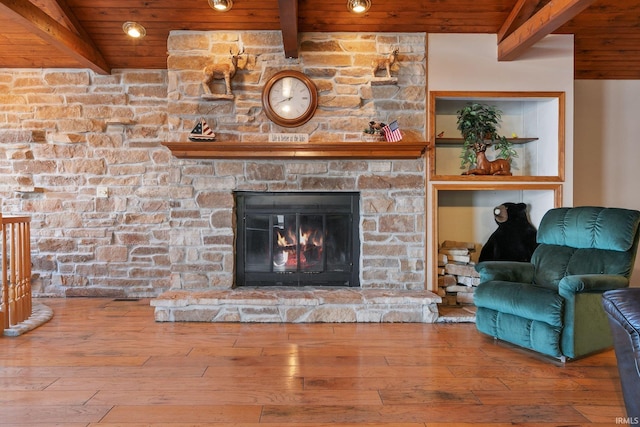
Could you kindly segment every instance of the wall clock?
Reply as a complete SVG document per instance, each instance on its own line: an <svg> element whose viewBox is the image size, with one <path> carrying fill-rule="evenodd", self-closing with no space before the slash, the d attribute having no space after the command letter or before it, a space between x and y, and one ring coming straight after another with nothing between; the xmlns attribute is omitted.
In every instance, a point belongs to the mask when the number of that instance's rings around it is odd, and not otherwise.
<svg viewBox="0 0 640 427"><path fill-rule="evenodd" d="M300 72L292 70L285 70L277 73L269 79L262 92L262 105L267 116L270 120L279 125L285 127L295 127L300 126L310 120L313 116L317 108L318 100L316 87L312 80L304 74Z"/></svg>

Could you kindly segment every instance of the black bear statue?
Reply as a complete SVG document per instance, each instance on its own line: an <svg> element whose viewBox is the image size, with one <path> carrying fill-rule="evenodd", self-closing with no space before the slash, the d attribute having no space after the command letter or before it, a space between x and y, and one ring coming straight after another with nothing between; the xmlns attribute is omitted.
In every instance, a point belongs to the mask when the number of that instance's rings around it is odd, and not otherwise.
<svg viewBox="0 0 640 427"><path fill-rule="evenodd" d="M515 203L507 202L494 208L494 218L499 227L492 234L482 248L479 258L479 262L486 261L514 261L529 262L534 251L537 246L536 238L537 230L529 221L527 213L527 205L524 203Z"/></svg>

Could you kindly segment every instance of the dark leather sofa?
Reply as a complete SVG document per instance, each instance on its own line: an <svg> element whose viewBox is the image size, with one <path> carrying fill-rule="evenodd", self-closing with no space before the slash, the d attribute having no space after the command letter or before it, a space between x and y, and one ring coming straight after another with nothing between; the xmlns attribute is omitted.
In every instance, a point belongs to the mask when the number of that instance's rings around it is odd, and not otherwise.
<svg viewBox="0 0 640 427"><path fill-rule="evenodd" d="M604 293L602 298L604 309L608 317L613 336L614 346L620 377L623 395L628 417L635 422L640 422L634 420L640 420L640 288L627 288L608 291Z"/></svg>

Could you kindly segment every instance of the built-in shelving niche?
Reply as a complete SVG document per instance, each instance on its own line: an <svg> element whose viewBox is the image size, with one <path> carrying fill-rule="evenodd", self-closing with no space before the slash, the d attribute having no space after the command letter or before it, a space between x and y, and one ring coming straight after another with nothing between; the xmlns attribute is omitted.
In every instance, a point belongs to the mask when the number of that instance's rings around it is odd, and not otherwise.
<svg viewBox="0 0 640 427"><path fill-rule="evenodd" d="M564 181L564 92L449 92L430 92L430 121L431 141L435 142L433 150L429 153L430 167L430 179L438 180L525 181ZM502 120L499 133L513 141L517 156L512 161L512 177L474 176L461 176L464 170L460 168L461 136L457 128L457 111L470 102L479 102L493 105L502 111ZM495 158L490 148L486 155L491 159Z"/></svg>
<svg viewBox="0 0 640 427"><path fill-rule="evenodd" d="M527 204L531 223L537 228L543 215L550 209L562 205L562 184L553 184L537 183L528 185L498 184L491 185L453 184L436 184L432 185L433 197L436 208L433 213L434 232L432 236L433 260L433 266L437 265L437 254L439 246L446 240L484 244L497 227L493 214L493 208L505 202L523 203ZM437 289L437 269L434 268L432 280L432 290Z"/></svg>

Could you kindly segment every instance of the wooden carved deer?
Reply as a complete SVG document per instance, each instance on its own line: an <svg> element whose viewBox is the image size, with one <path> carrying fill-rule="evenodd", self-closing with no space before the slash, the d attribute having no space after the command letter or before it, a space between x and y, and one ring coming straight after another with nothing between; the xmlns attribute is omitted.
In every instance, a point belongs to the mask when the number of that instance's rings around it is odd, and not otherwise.
<svg viewBox="0 0 640 427"><path fill-rule="evenodd" d="M205 94L210 95L212 94L209 84L215 79L224 79L226 87L226 95L233 96L231 86L231 80L236 73L239 57L244 54L244 48L234 55L230 48L230 61L225 63L219 63L207 65L203 71L204 76L202 82L203 89Z"/></svg>
<svg viewBox="0 0 640 427"><path fill-rule="evenodd" d="M488 146L487 144L476 142L474 145L474 150L476 154L476 167L468 171L463 173L463 175L497 175L512 176L511 169L510 171L511 166L509 161L505 159L497 159L492 161L488 160L485 153Z"/></svg>
<svg viewBox="0 0 640 427"><path fill-rule="evenodd" d="M391 66L397 62L397 58L399 53L399 48L396 48L384 58L377 58L372 61L372 73L375 78L376 72L380 69L386 70L387 78L391 78Z"/></svg>

